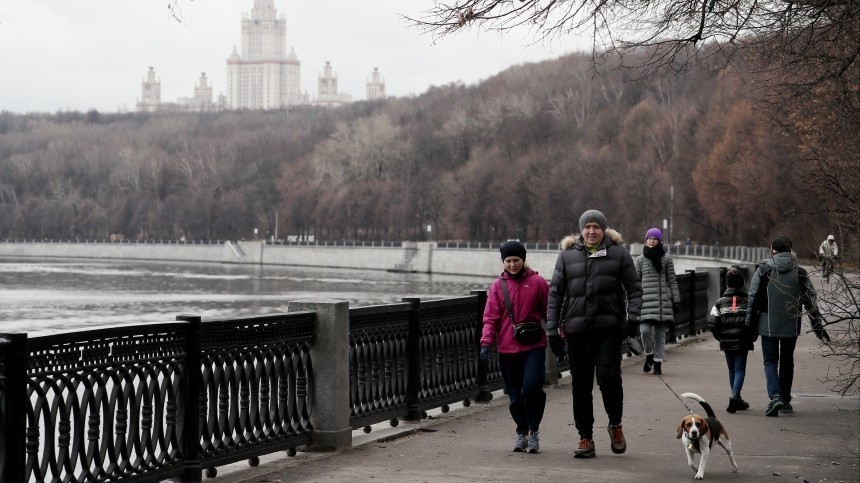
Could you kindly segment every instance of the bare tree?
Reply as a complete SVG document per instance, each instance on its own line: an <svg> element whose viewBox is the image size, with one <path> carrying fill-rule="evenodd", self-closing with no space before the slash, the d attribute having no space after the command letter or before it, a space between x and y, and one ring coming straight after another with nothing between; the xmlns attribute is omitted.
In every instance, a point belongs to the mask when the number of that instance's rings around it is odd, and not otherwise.
<svg viewBox="0 0 860 483"><path fill-rule="evenodd" d="M837 77L855 83L860 38L860 4L852 0L695 0L634 0L630 2L608 2L599 0L461 0L453 3L434 0L432 5L421 19L405 18L424 32L440 37L462 30L474 28L504 33L517 29L528 29L539 42L567 35L586 34L592 38L592 48L595 58L608 54L617 54L623 59L626 54L649 47L651 55L642 65L653 71L686 69L691 58L700 59L702 55L729 58L736 54L738 45L755 46L770 54L758 57L776 68L770 71L778 74L786 65L809 66L808 47L815 45L833 45L826 55L815 55L816 70L805 82L819 82L823 79Z"/></svg>
<svg viewBox="0 0 860 483"><path fill-rule="evenodd" d="M860 280L856 273L847 273L838 269L831 277L830 282L825 282L818 292L818 303L825 321L825 326L832 341L821 344L820 351L826 357L838 361L825 376L825 380L833 384L833 390L845 396L853 396L860 392L860 346L858 342L860 335Z"/></svg>

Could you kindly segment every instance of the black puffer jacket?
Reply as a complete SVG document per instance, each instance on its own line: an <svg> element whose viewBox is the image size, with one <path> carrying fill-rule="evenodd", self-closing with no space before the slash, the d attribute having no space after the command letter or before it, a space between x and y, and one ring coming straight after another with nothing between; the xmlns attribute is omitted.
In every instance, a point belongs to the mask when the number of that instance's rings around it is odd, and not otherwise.
<svg viewBox="0 0 860 483"><path fill-rule="evenodd" d="M586 250L581 236L569 236L562 240L562 250L557 259L552 277L548 303L547 324L547 334L554 335L561 329L567 334L580 333L594 329L615 328L621 329L629 314L638 319L642 302L642 287L632 258L627 249L620 245L621 235L613 229L606 229L599 249L593 255Z"/></svg>
<svg viewBox="0 0 860 483"><path fill-rule="evenodd" d="M754 350L753 335L745 322L748 300L747 294L743 289L735 288L729 288L724 292L724 296L716 301L709 314L708 321L710 329L715 339L719 341L720 349L724 351L729 350Z"/></svg>

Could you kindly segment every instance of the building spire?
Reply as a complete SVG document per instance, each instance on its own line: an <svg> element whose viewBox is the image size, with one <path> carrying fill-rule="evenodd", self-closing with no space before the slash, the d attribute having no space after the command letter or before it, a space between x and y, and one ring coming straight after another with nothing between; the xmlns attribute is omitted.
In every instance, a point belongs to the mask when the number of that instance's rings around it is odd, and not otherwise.
<svg viewBox="0 0 860 483"><path fill-rule="evenodd" d="M274 0L255 0L253 9L252 10L252 20L276 20L276 13L274 5Z"/></svg>

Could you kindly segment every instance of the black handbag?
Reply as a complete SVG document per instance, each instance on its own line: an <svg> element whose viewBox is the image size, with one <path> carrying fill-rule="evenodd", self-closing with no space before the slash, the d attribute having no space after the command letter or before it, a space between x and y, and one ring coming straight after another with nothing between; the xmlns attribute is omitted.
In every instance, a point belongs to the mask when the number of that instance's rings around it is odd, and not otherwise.
<svg viewBox="0 0 860 483"><path fill-rule="evenodd" d="M538 343L542 339L543 329L539 322L529 321L524 321L519 324L515 324L514 313L507 286L505 278L500 278L502 288L506 306L511 322L514 328L514 337L519 344L526 345L532 345Z"/></svg>

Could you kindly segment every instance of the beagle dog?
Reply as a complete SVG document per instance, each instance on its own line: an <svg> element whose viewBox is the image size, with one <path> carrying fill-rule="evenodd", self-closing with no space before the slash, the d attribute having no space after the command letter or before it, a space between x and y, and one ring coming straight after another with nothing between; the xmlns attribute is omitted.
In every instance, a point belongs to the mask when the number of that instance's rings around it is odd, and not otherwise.
<svg viewBox="0 0 860 483"><path fill-rule="evenodd" d="M678 426L676 438L681 439L684 445L689 467L696 471L695 479L703 479L712 446L717 443L725 450L729 457L733 472L738 472L738 466L735 460L729 436L722 424L718 421L712 408L705 400L695 393L684 393L679 396L696 401L704 408L707 414L707 419L695 414L691 414L683 418ZM694 461L694 453L700 453L701 457L698 466Z"/></svg>

